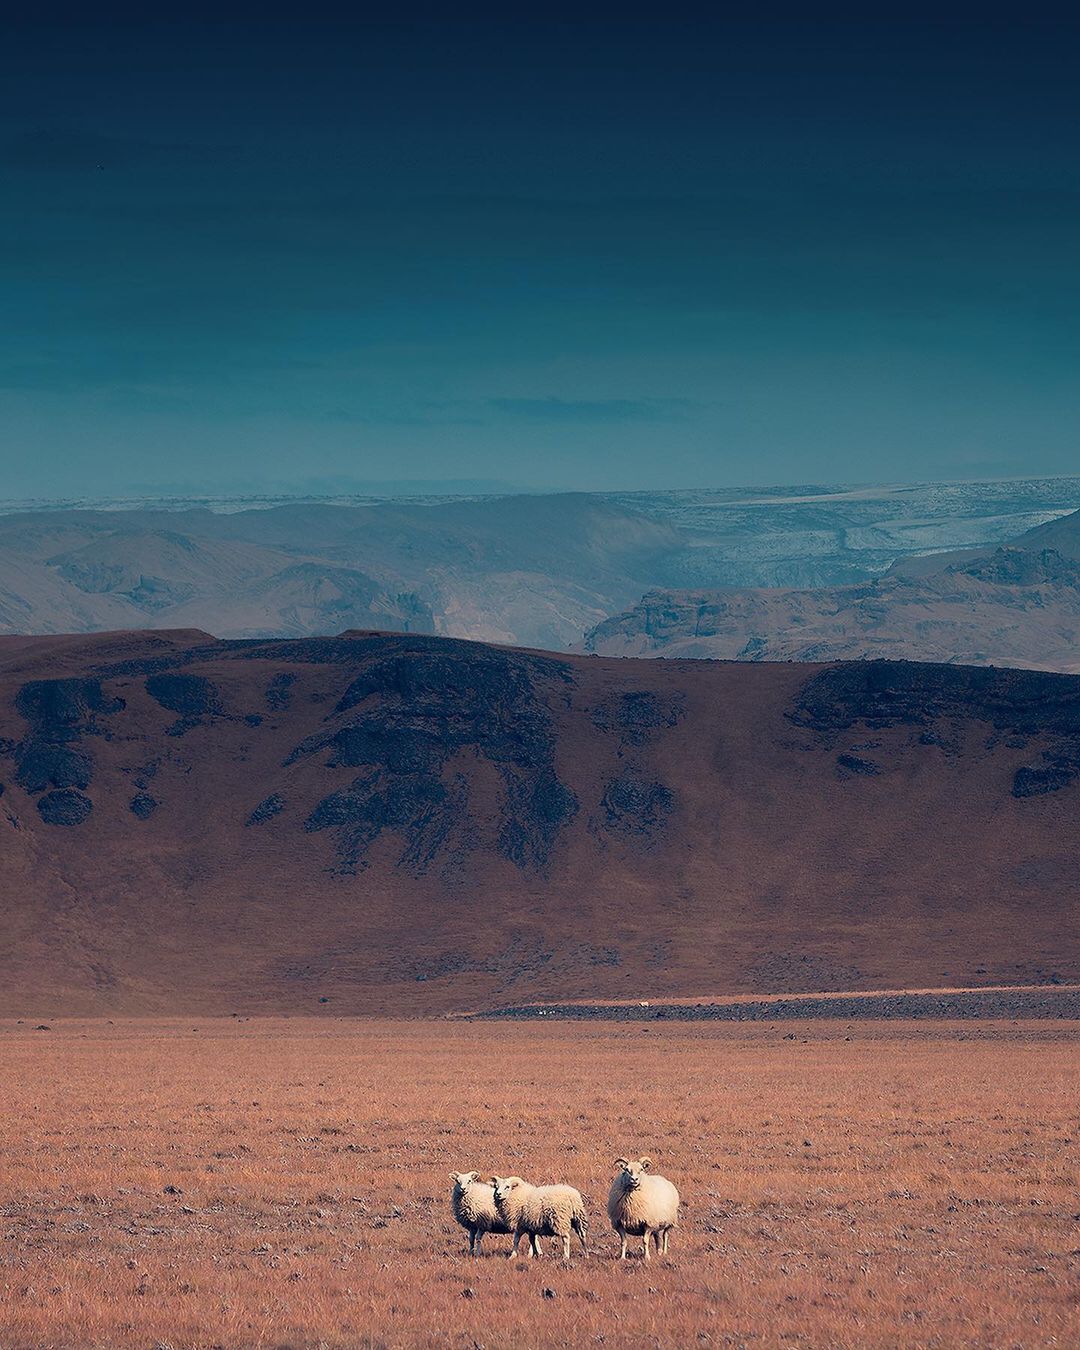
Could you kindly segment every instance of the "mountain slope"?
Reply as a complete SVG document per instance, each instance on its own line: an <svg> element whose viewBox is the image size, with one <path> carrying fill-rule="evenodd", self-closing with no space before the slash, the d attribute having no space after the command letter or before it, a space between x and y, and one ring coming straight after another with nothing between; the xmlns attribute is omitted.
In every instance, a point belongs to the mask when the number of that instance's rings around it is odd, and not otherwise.
<svg viewBox="0 0 1080 1350"><path fill-rule="evenodd" d="M1006 983L1080 977L1080 679L1032 672L884 663L816 667L567 658L420 636L361 634L286 642L222 642L193 632L0 640L0 1011L13 1015L100 1011L441 1011L537 998L689 996L722 992Z"/></svg>
<svg viewBox="0 0 1080 1350"><path fill-rule="evenodd" d="M811 661L889 658L1022 666L1080 672L1080 512L1028 531L1005 547L938 554L899 562L880 580L857 586L803 590L652 591L627 611L597 625L586 636L583 649L610 655L667 656Z"/></svg>

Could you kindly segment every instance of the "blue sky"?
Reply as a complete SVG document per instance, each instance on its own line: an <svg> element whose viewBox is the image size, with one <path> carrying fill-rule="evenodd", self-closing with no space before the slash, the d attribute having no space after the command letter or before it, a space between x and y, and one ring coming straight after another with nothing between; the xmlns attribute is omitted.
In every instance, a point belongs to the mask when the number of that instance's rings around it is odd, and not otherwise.
<svg viewBox="0 0 1080 1350"><path fill-rule="evenodd" d="M508 21L473 10L451 20L340 15L318 6L224 22L190 8L162 20L114 10L10 21L0 97L0 457L6 496L189 487L278 488L315 479L496 479L531 487L620 488L988 476L1075 471L1080 427L1080 93L1078 28L1018 8L1007 22L984 12L819 10L777 6L744 20L669 7L650 19L610 15Z"/></svg>

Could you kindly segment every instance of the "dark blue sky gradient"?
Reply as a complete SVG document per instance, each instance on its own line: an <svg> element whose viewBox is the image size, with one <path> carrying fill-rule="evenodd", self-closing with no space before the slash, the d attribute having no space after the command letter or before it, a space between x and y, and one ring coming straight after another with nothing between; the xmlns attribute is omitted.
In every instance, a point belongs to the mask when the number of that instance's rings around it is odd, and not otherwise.
<svg viewBox="0 0 1080 1350"><path fill-rule="evenodd" d="M285 17L147 19L112 11L7 22L0 94L0 447L6 496L186 486L256 489L323 480L492 477L532 486L618 488L1026 474L1080 471L1080 29L1017 6L1008 22L973 10L937 21L900 5L805 18L809 6L765 10L753 21L659 7L654 18L503 20L487 15L388 22L308 5Z"/></svg>

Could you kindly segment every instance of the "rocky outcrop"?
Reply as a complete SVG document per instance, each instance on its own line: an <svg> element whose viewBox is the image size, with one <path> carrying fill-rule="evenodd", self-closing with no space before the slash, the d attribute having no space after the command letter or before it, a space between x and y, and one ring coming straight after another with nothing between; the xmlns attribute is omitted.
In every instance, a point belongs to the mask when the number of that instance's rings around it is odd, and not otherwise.
<svg viewBox="0 0 1080 1350"><path fill-rule="evenodd" d="M1011 791L1018 798L1060 791L1080 775L1080 687L1074 677L1034 671L933 666L916 663L884 661L833 666L812 677L802 688L791 715L794 722L830 736L860 725L875 730L900 726L921 728L917 744L950 749L956 741L941 729L978 721L1013 737L1010 748L1026 748L1029 736L1038 736L1050 742L1037 763L1022 766L1015 771ZM838 767L850 773L876 775L880 767L849 752L838 756Z"/></svg>
<svg viewBox="0 0 1080 1350"><path fill-rule="evenodd" d="M258 804L251 813L246 822L247 826L259 825L277 816L285 807L284 798L278 793L273 793Z"/></svg>
<svg viewBox="0 0 1080 1350"><path fill-rule="evenodd" d="M43 822L49 825L60 826L80 826L89 816L92 810L92 801L83 794L73 789L64 788L49 792L38 799L36 806Z"/></svg>
<svg viewBox="0 0 1080 1350"><path fill-rule="evenodd" d="M607 784L601 803L604 810L604 821L606 829L650 843L656 833L663 828L675 806L675 795L661 782L647 779L632 771L624 773Z"/></svg>
<svg viewBox="0 0 1080 1350"><path fill-rule="evenodd" d="M40 794L36 806L43 822L57 825L78 825L89 816L93 802L80 791L89 787L94 775L93 760L83 738L110 735L105 719L125 708L124 700L104 693L100 679L75 677L28 681L19 688L14 700L14 708L28 726L28 733L18 742L6 740L0 746L15 758L15 781L27 794Z"/></svg>
<svg viewBox="0 0 1080 1350"><path fill-rule="evenodd" d="M336 830L341 866L349 870L363 864L368 848L387 830L407 837L400 861L422 871L436 859L468 810L468 781L446 772L454 759L468 752L491 764L504 784L499 848L519 867L544 867L559 830L578 810L573 793L559 780L554 767L555 736L551 716L537 686L557 689L571 680L568 666L554 660L419 639L390 639L379 645L380 655L367 663L342 694L326 726L292 750L287 765L319 753L329 767L363 768L367 771L320 802L306 822L307 831Z"/></svg>
<svg viewBox="0 0 1080 1350"><path fill-rule="evenodd" d="M140 820L147 820L157 810L159 803L152 795L144 791L140 791L132 799L130 805L131 812Z"/></svg>

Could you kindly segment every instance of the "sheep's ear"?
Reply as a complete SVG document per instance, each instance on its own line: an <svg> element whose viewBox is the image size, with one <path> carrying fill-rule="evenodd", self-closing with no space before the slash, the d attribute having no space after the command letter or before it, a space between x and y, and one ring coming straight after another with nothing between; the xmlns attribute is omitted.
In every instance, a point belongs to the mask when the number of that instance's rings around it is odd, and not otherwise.
<svg viewBox="0 0 1080 1350"><path fill-rule="evenodd" d="M456 1183L459 1179L459 1174L450 1171L449 1175L450 1179Z"/></svg>
<svg viewBox="0 0 1080 1350"><path fill-rule="evenodd" d="M480 1176L479 1172L475 1171L471 1171L465 1175L469 1181L474 1181Z"/></svg>
<svg viewBox="0 0 1080 1350"><path fill-rule="evenodd" d="M639 1159L640 1166L644 1170L648 1170L651 1165L651 1159L646 1156Z"/></svg>
<svg viewBox="0 0 1080 1350"><path fill-rule="evenodd" d="M621 1157L614 1160L613 1167L617 1169L622 1169L628 1165L628 1159Z"/></svg>

